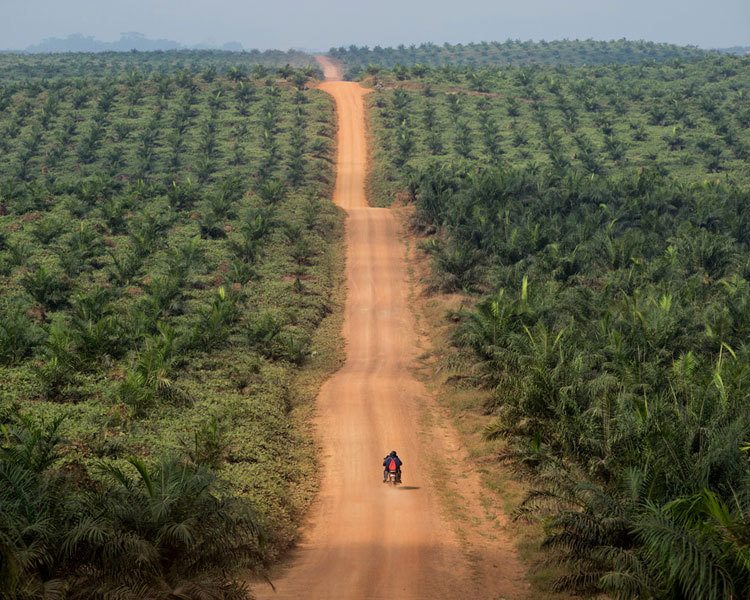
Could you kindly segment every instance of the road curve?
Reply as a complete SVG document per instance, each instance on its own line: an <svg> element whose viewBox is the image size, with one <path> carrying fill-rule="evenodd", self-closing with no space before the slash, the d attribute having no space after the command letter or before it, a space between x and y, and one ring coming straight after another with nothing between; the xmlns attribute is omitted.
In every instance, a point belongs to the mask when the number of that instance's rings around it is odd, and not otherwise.
<svg viewBox="0 0 750 600"><path fill-rule="evenodd" d="M316 403L316 428L322 449L323 469L320 493L301 543L283 570L272 578L276 590L260 584L252 591L260 599L408 599L517 598L521 573L511 549L468 558L466 535L460 540L430 473L436 472L432 459L452 450L445 445L445 435L437 435L429 417L435 403L412 374L418 343L410 304L410 292L404 247L398 223L390 209L368 208L365 193L367 158L364 100L367 90L355 83L341 81L335 65L323 60L327 81L319 87L334 97L339 122L337 168L334 201L347 211L347 295L343 333L347 355L345 365L323 385ZM381 483L383 455L395 448L404 461L404 485L395 489Z"/></svg>

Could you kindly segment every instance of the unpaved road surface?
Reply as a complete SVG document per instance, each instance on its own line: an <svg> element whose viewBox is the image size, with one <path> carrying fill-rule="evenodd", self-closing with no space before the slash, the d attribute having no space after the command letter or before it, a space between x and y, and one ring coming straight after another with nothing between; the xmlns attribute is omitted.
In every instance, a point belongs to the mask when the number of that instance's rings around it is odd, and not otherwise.
<svg viewBox="0 0 750 600"><path fill-rule="evenodd" d="M449 467L461 451L451 430L435 422L436 405L413 374L419 342L410 305L410 289L403 240L398 221L389 209L368 208L364 191L367 157L364 106L365 89L355 83L341 82L334 64L324 63L328 80L319 87L334 97L338 115L338 170L334 201L348 212L347 238L347 295L344 330L347 354L345 365L322 387L317 403L316 427L322 449L322 487L301 543L284 568L272 577L276 590L264 583L253 590L259 598L308 599L508 599L524 597L523 572L507 539L503 539L497 515L487 516L478 499L477 477L460 476L460 489L443 488L441 469L445 468L448 481L457 478ZM395 448L404 461L403 487L394 488L382 483L382 457Z"/></svg>

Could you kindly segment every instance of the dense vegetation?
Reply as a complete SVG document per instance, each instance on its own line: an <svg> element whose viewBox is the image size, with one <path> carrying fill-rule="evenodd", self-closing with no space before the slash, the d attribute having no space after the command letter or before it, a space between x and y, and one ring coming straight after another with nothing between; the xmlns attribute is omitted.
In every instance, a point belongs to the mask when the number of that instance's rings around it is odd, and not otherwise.
<svg viewBox="0 0 750 600"><path fill-rule="evenodd" d="M467 293L475 306L456 315L455 343L466 361L454 360L459 378L492 391L483 409L494 418L485 435L508 440L501 458L534 475L537 487L521 508L522 513L544 517L551 556L567 568L556 587L591 596L605 592L616 598L691 599L747 598L750 593L750 343L750 182L748 178L750 65L747 59L711 57L698 62L585 68L411 69L378 74L372 96L380 171L397 174L384 186L373 183L383 202L406 189L416 206L414 225L429 236L423 248L433 256L433 288Z"/></svg>
<svg viewBox="0 0 750 600"><path fill-rule="evenodd" d="M665 65L622 65L579 68L530 66L516 68L412 67L370 77L377 91L369 97L376 110L376 125L382 136L373 184L377 203L388 204L409 174L435 161L487 166L527 166L538 169L549 166L561 173L571 169L585 175L599 175L643 167L687 181L748 179L747 161L750 156L750 108L746 100L750 78L746 59L714 56L703 61Z"/></svg>
<svg viewBox="0 0 750 600"><path fill-rule="evenodd" d="M750 55L750 46L732 46L734 47L723 48L717 49L718 52L737 55L744 56Z"/></svg>
<svg viewBox="0 0 750 600"><path fill-rule="evenodd" d="M618 64L628 64L704 58L707 52L696 47L622 39L614 41L577 40L543 41L538 42L514 40L502 42L436 45L432 43L384 48L379 46L372 48L355 46L331 48L328 54L345 65L348 76L354 78L364 72L372 72L379 67L391 69L397 74L405 67L467 66L471 67L539 65L567 65L572 66Z"/></svg>
<svg viewBox="0 0 750 600"><path fill-rule="evenodd" d="M210 53L3 58L3 83L0 92L0 470L0 596L14 598L58 597L189 598L245 597L232 576L236 568L258 566L289 544L313 487L308 435L295 425L292 411L299 402L294 375L313 353L312 334L333 307L342 219L327 199L332 187L331 151L334 132L332 103L323 93L305 88L310 71L249 65L241 56Z"/></svg>
<svg viewBox="0 0 750 600"><path fill-rule="evenodd" d="M171 50L150 52L104 52L96 53L70 52L50 54L23 54L8 52L0 52L0 77L4 83L32 78L44 78L49 79L75 77L96 77L126 75L134 70L143 73L158 72L174 74L181 70L193 73L210 69L222 72L231 71L235 74L239 71L243 76L252 73L255 78L261 79L276 69L283 69L286 73L291 68L316 71L315 61L310 55L292 50L286 52L277 50L232 52L219 50Z"/></svg>

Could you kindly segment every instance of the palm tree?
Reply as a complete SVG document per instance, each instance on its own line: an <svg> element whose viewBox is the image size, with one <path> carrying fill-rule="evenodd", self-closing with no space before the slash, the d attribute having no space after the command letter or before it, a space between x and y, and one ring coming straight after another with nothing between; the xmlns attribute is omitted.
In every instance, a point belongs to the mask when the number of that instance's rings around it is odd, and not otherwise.
<svg viewBox="0 0 750 600"><path fill-rule="evenodd" d="M116 588L133 595L149 594L156 598L180 597L195 600L208 597L229 600L244 597L244 587L226 575L229 570L258 564L262 555L263 534L258 520L245 501L222 493L226 486L205 466L189 464L173 457L165 457L151 467L133 457L126 462L128 469L110 464L102 466L111 486L101 494L92 494L89 501L101 510L80 520L67 536L68 562L74 569L75 598L96 597Z"/></svg>
<svg viewBox="0 0 750 600"><path fill-rule="evenodd" d="M49 573L54 571L56 546L59 542L58 519L64 480L50 471L59 458L60 428L63 419L56 419L46 426L35 426L28 420L22 419L16 423L2 426L0 443L0 502L3 508L0 512L0 596L24 600L59 594L67 587Z"/></svg>
<svg viewBox="0 0 750 600"><path fill-rule="evenodd" d="M192 334L191 345L201 351L208 351L227 343L232 325L239 316L238 298L236 294L227 291L224 287L220 287L210 305L199 311L199 317Z"/></svg>
<svg viewBox="0 0 750 600"><path fill-rule="evenodd" d="M699 494L674 500L663 506L647 505L644 517L638 521L635 532L644 545L643 555L656 586L664 596L671 595L683 597L689 600L739 600L750 595L750 510L745 495L733 497L731 505L726 503L715 493L708 489Z"/></svg>
<svg viewBox="0 0 750 600"><path fill-rule="evenodd" d="M257 192L261 199L269 205L273 206L281 202L286 197L286 186L283 182L276 180L271 180L262 183L257 189Z"/></svg>
<svg viewBox="0 0 750 600"><path fill-rule="evenodd" d="M174 330L160 322L156 323L157 334L146 339L144 346L138 355L120 387L120 396L123 402L132 408L134 412L140 414L152 407L157 400L174 400L180 396L180 392L172 378L174 367L178 360L176 353L176 335Z"/></svg>
<svg viewBox="0 0 750 600"><path fill-rule="evenodd" d="M162 457L152 467L133 457L119 465L103 463L98 485L85 477L76 481L63 475L57 464L61 457L61 418L45 426L36 426L24 419L2 429L0 443L0 499L3 508L0 517L0 595L21 600L43 597L62 597L80 599L114 597L145 597L167 600L171 598L235 600L246 598L247 590L229 574L240 568L257 568L263 560L264 535L258 519L247 502L234 495L197 454L197 463L172 456Z"/></svg>
<svg viewBox="0 0 750 600"><path fill-rule="evenodd" d="M56 310L66 305L68 296L69 284L68 280L61 274L47 268L43 265L39 265L25 273L21 280L21 284L28 294L46 310Z"/></svg>
<svg viewBox="0 0 750 600"><path fill-rule="evenodd" d="M31 355L42 339L42 332L27 317L17 310L7 310L0 313L0 363L7 364L14 364Z"/></svg>

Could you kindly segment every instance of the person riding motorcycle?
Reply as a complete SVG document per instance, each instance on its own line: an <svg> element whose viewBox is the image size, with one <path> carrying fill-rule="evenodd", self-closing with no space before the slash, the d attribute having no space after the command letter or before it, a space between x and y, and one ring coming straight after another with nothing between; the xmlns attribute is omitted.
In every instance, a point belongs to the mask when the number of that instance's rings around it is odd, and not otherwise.
<svg viewBox="0 0 750 600"><path fill-rule="evenodd" d="M384 473L383 476L383 483L387 482L389 471L395 471L396 475L396 482L401 484L401 467L403 463L394 449L383 460Z"/></svg>

